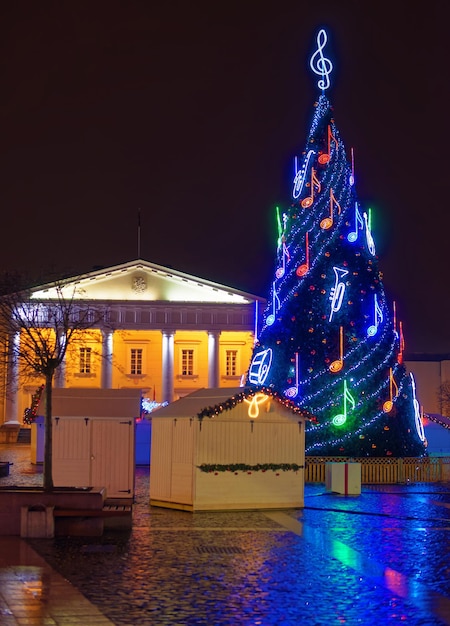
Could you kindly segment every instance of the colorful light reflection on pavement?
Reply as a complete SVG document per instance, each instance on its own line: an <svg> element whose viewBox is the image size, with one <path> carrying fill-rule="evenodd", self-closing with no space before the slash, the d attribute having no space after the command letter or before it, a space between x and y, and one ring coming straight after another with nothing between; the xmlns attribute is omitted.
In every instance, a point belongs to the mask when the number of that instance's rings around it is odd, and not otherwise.
<svg viewBox="0 0 450 626"><path fill-rule="evenodd" d="M313 545L320 548L324 556L336 559L346 566L354 570L362 577L371 580L373 585L381 585L399 597L412 603L426 615L431 612L442 619L444 624L450 616L450 599L429 589L426 585L368 556L333 537L333 532L300 522L294 522L290 516L283 512L265 513L270 518L287 527ZM375 548L382 554L384 549L391 550L391 542L385 542ZM361 539L359 535L357 540L361 548ZM352 532L351 528L347 527L347 534ZM446 530L450 532L450 525ZM393 538L398 539L400 534Z"/></svg>
<svg viewBox="0 0 450 626"><path fill-rule="evenodd" d="M373 487L363 486L361 496L340 496L325 492L324 485L305 485L305 508L301 510L195 513L149 507L149 468L136 468L136 497L132 532L109 532L100 538L62 538L29 541L35 550L118 626L138 625L229 626L353 625L406 624L410 626L437 626L450 623L450 484L414 484ZM43 479L26 471L26 481ZM13 471L21 465L16 459Z"/></svg>

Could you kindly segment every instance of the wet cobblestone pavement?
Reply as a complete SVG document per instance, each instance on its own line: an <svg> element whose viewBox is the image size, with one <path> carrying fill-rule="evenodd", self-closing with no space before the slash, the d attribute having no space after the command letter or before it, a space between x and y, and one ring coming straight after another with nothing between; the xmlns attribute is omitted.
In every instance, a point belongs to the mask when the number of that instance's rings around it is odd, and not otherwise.
<svg viewBox="0 0 450 626"><path fill-rule="evenodd" d="M421 626L450 624L450 483L427 484L391 485L375 487L363 486L361 495L347 497L326 493L324 485L306 484L305 489L305 508L301 510L237 512L192 513L149 507L149 468L136 468L136 493L132 531L109 531L99 538L64 538L27 540L29 544L58 572L73 584L116 625L286 626L307 624L312 626L402 624ZM0 485L14 484L30 486L43 484L41 470L31 464L25 454L27 446L5 447L0 444L0 460L12 461L10 476L0 479Z"/></svg>

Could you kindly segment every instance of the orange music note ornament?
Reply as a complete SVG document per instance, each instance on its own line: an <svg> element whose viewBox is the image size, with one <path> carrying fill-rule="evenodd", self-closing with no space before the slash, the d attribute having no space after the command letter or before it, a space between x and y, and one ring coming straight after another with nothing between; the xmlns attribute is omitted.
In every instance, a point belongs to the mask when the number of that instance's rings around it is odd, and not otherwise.
<svg viewBox="0 0 450 626"><path fill-rule="evenodd" d="M306 250L305 263L299 266L296 271L297 276L302 277L306 275L309 270L309 243L308 232L307 230L305 237L305 246Z"/></svg>

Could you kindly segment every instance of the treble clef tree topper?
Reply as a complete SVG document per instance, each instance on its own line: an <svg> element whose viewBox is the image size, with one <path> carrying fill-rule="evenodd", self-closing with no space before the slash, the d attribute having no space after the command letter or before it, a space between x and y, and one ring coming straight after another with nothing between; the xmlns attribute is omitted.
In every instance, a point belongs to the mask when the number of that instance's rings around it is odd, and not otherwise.
<svg viewBox="0 0 450 626"><path fill-rule="evenodd" d="M310 59L310 67L314 73L322 77L318 82L318 87L324 91L330 87L330 81L329 76L333 69L333 65L330 59L326 58L322 53L327 41L327 35L325 30L321 29L317 36L317 49Z"/></svg>

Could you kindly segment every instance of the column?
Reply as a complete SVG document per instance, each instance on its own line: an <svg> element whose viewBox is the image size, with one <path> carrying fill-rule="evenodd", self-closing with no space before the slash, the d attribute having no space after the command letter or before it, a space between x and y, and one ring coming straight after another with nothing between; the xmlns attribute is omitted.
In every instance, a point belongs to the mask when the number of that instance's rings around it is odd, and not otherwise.
<svg viewBox="0 0 450 626"><path fill-rule="evenodd" d="M22 424L22 419L20 419L18 414L19 408L19 392L18 388L19 378L19 372L18 353L20 346L20 331L10 335L8 349L8 360L6 378L6 396L5 417L5 421L16 421Z"/></svg>
<svg viewBox="0 0 450 626"><path fill-rule="evenodd" d="M66 354L61 363L58 367L55 372L54 381L54 388L64 388L66 381ZM60 331L58 336L58 340L60 347L60 354L63 346L66 340L66 336L64 332Z"/></svg>
<svg viewBox="0 0 450 626"><path fill-rule="evenodd" d="M174 382L174 331L162 331L162 396L161 398L162 402L172 402L174 398L174 388L173 390Z"/></svg>
<svg viewBox="0 0 450 626"><path fill-rule="evenodd" d="M220 386L219 381L219 343L220 331L208 331L208 388L216 388Z"/></svg>
<svg viewBox="0 0 450 626"><path fill-rule="evenodd" d="M102 330L102 364L101 389L112 389L112 370L113 348L113 330Z"/></svg>

